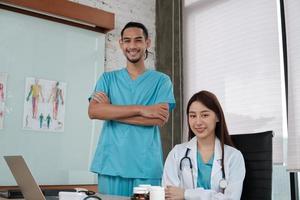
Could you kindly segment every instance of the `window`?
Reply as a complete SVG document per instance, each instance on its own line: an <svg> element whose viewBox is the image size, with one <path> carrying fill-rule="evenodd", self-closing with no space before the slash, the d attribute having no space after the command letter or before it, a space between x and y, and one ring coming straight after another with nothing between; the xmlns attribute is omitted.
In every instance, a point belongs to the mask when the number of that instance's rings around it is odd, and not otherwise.
<svg viewBox="0 0 300 200"><path fill-rule="evenodd" d="M216 94L220 101L224 110L230 134L240 134L270 130L274 131L273 161L277 164L284 164L283 141L287 139L287 126L284 75L282 51L280 17L277 13L279 7L278 2L266 0L236 1L198 0L184 0L183 11L183 40L184 52L183 56L184 76L184 106L193 93L202 90L209 90ZM274 182L279 177L289 184L288 174L284 166L274 166ZM273 199L289 199L289 190L284 190L281 196L276 194L275 188L282 188L282 181L273 183Z"/></svg>

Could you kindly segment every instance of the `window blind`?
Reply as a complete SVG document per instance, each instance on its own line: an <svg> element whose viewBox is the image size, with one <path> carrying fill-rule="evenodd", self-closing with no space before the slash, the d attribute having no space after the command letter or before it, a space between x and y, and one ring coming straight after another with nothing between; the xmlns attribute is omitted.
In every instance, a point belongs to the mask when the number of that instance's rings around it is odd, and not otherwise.
<svg viewBox="0 0 300 200"><path fill-rule="evenodd" d="M277 9L276 1L262 0L240 1L198 0L185 0L183 12L183 40L184 52L183 56L184 68L184 100L186 105L189 98L196 92L203 90L208 90L216 94L220 101L224 110L230 134L235 134L250 133L269 130L274 130L274 152L273 161L276 163L283 163L283 157L284 107L285 107L284 96L284 90L282 84L280 50L280 41L278 32Z"/></svg>
<svg viewBox="0 0 300 200"><path fill-rule="evenodd" d="M300 171L300 107L300 65L300 20L300 1L296 0L285 0L286 28L287 41L288 61L288 97L288 154L287 158L288 162L287 169L290 171Z"/></svg>

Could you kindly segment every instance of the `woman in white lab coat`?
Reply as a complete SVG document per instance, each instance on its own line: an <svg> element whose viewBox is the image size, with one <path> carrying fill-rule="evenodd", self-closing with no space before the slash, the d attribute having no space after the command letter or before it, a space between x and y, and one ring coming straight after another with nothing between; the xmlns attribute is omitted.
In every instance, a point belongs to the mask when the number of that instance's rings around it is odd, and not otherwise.
<svg viewBox="0 0 300 200"><path fill-rule="evenodd" d="M177 145L170 152L166 160L164 168L162 183L165 188L165 194L166 200L180 200L184 199L189 200L239 200L242 192L243 182L245 175L245 166L243 157L240 151L234 148L231 139L229 135L222 108L216 96L210 92L206 91L200 91L192 96L187 105L187 114L189 130L189 142Z"/></svg>

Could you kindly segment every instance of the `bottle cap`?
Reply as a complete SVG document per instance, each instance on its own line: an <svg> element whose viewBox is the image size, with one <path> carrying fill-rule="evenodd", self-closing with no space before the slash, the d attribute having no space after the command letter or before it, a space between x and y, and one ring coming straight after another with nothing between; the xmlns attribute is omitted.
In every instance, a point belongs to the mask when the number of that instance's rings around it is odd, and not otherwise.
<svg viewBox="0 0 300 200"><path fill-rule="evenodd" d="M133 189L133 193L136 194L146 194L148 192L147 188L139 187L134 187Z"/></svg>
<svg viewBox="0 0 300 200"><path fill-rule="evenodd" d="M139 187L144 188L148 191L146 192L150 192L151 186L150 184L140 184Z"/></svg>
<svg viewBox="0 0 300 200"><path fill-rule="evenodd" d="M160 186L151 186L150 190L153 191L153 190L158 191L162 191L163 190L164 192L164 188Z"/></svg>

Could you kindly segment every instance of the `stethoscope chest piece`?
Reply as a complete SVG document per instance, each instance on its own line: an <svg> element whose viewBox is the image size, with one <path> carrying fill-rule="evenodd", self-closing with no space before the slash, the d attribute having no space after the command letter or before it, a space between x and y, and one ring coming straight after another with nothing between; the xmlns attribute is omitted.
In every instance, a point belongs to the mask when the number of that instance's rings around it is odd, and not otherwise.
<svg viewBox="0 0 300 200"><path fill-rule="evenodd" d="M219 183L219 187L222 189L225 189L226 188L228 184L226 180L223 178L222 178Z"/></svg>

